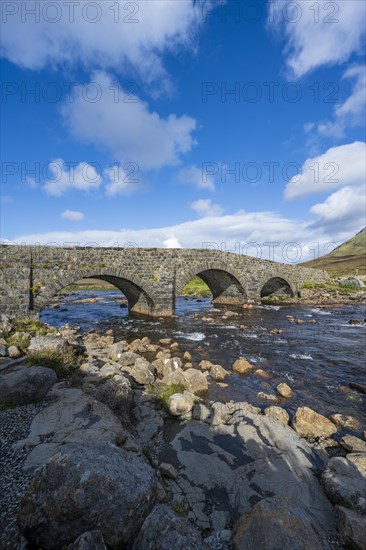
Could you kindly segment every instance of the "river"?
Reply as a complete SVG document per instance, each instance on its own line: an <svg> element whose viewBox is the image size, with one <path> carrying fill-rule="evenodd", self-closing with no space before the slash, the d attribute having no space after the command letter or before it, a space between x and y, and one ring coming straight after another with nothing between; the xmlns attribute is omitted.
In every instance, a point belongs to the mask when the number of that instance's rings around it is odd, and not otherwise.
<svg viewBox="0 0 366 550"><path fill-rule="evenodd" d="M241 316L222 321L216 309L217 321L205 322L194 317L195 313L211 316L212 305L210 299L178 298L176 306L177 318L164 320L130 316L126 307L121 306L121 293L117 291L85 291L63 297L56 310L52 305L41 313L41 320L57 327L69 323L74 326L80 326L82 332L92 330L102 333L112 328L115 338L130 340L145 336L156 342L161 338L171 337L180 344L180 350L191 352L194 366L205 358L230 370L232 363L242 355L257 368L263 369L271 376L267 380L253 374L242 377L234 373L224 381L229 385L225 388L215 383L210 384L209 397L218 400L246 401L263 408L271 404L256 396L257 392L275 393L276 384L287 381L296 394L290 401L280 400L278 404L285 407L292 414L299 405L305 405L327 416L334 413L351 414L366 425L365 395L349 388L350 383L365 384L366 325L349 325L350 318L364 321L366 315L365 306L354 305L320 308L308 306L275 306L261 305L248 309L230 309L239 312ZM302 320L302 324L289 324L289 315ZM270 334L270 329L283 329L282 334ZM240 325L246 325L249 329L239 330Z"/></svg>

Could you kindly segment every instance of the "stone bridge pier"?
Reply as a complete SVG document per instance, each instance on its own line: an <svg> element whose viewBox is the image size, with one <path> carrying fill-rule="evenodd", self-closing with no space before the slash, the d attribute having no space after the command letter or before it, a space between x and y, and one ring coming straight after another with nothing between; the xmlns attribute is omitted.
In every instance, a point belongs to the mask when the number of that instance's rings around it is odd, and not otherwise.
<svg viewBox="0 0 366 550"><path fill-rule="evenodd" d="M1 245L0 296L0 312L15 317L38 317L40 311L46 307L52 297L70 284L84 278L95 278L111 283L127 297L130 312L155 317L169 317L175 313L175 302L185 286L193 277L198 276L206 283L212 292L214 304L241 305L245 303L259 303L262 297L277 291L285 292L290 296L296 296L305 281L326 281L329 275L323 271L273 262L221 251L192 249L99 248L93 247L66 248L46 246Z"/></svg>

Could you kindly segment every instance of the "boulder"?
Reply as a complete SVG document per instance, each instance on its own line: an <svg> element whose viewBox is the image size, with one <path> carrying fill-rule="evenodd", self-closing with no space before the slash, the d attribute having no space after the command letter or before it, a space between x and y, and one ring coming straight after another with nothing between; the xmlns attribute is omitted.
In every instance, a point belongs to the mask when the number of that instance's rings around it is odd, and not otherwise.
<svg viewBox="0 0 366 550"><path fill-rule="evenodd" d="M346 455L347 460L354 464L359 470L365 474L366 474L366 453L361 453L357 452L355 453L350 453Z"/></svg>
<svg viewBox="0 0 366 550"><path fill-rule="evenodd" d="M335 457L330 459L326 468L322 475L322 481L324 489L329 499L335 504L351 508L364 514L365 513L366 491L366 475L353 463L342 457Z"/></svg>
<svg viewBox="0 0 366 550"><path fill-rule="evenodd" d="M340 439L340 443L348 452L353 453L357 452L360 453L366 453L366 442L354 436L348 435L345 436Z"/></svg>
<svg viewBox="0 0 366 550"><path fill-rule="evenodd" d="M97 529L102 533L106 545L114 550L129 545L138 534L145 519L155 504L158 488L155 472L143 457L110 444L94 441L87 444L76 443L63 446L42 468L38 469L21 503L18 516L18 523L21 531L30 543L52 550L57 549L74 541L77 536L86 531Z"/></svg>
<svg viewBox="0 0 366 550"><path fill-rule="evenodd" d="M279 396L287 399L291 398L293 396L293 392L291 388L285 383L281 383L276 387L276 391Z"/></svg>
<svg viewBox="0 0 366 550"><path fill-rule="evenodd" d="M229 376L229 372L225 370L222 366L218 365L213 365L213 366L210 371L210 374L216 381L221 382L219 381L224 381L227 376Z"/></svg>
<svg viewBox="0 0 366 550"><path fill-rule="evenodd" d="M192 368L191 368L184 371L185 387L188 391L194 394L201 392L204 392L208 390L208 383L206 378L202 372Z"/></svg>
<svg viewBox="0 0 366 550"><path fill-rule="evenodd" d="M294 549L299 550L330 549L325 533L315 526L315 519L311 513L303 507L299 501L282 497L271 497L262 500L253 506L251 510L237 521L233 530L233 550L254 550L259 549L263 550Z"/></svg>
<svg viewBox="0 0 366 550"><path fill-rule="evenodd" d="M211 369L214 365L211 361L207 360L202 360L199 364L199 368L203 371L210 371Z"/></svg>
<svg viewBox="0 0 366 550"><path fill-rule="evenodd" d="M22 356L23 354L19 348L13 345L8 347L8 356L12 359L16 359Z"/></svg>
<svg viewBox="0 0 366 550"><path fill-rule="evenodd" d="M107 550L104 541L102 533L98 530L92 530L94 531L89 531L79 536L76 541L68 546L66 550Z"/></svg>
<svg viewBox="0 0 366 550"><path fill-rule="evenodd" d="M28 351L30 354L37 353L45 351L49 351L61 353L70 347L66 339L61 336L36 336L31 338L29 348L28 346Z"/></svg>
<svg viewBox="0 0 366 550"><path fill-rule="evenodd" d="M203 541L198 531L191 525L187 519L180 517L172 511L170 507L164 504L158 504L146 519L136 540L133 546L133 550L172 550L173 548L177 550L210 550Z"/></svg>
<svg viewBox="0 0 366 550"><path fill-rule="evenodd" d="M136 361L136 360L140 358L140 356L133 352L129 351L125 352L123 352L119 357L117 362L120 364L122 368L125 367L130 367L134 365Z"/></svg>
<svg viewBox="0 0 366 550"><path fill-rule="evenodd" d="M7 355L7 349L6 345L2 344L0 344L0 357L6 357Z"/></svg>
<svg viewBox="0 0 366 550"><path fill-rule="evenodd" d="M278 397L276 395L272 394L268 394L264 392L260 391L261 392L257 392L256 396L262 399L266 399L265 400L274 402L278 401Z"/></svg>
<svg viewBox="0 0 366 550"><path fill-rule="evenodd" d="M357 431L361 429L361 425L359 421L355 418L353 416L340 414L334 414L329 417L332 422L340 427L352 430Z"/></svg>
<svg viewBox="0 0 366 550"><path fill-rule="evenodd" d="M330 420L318 413L307 407L299 407L296 411L293 421L293 429L301 436L310 439L314 439L319 437L328 438L337 432L337 428Z"/></svg>
<svg viewBox="0 0 366 550"><path fill-rule="evenodd" d="M238 358L234 363L231 369L241 375L245 375L251 373L254 367L244 358Z"/></svg>
<svg viewBox="0 0 366 550"><path fill-rule="evenodd" d="M183 356L185 361L187 362L191 362L192 360L192 356L190 352L186 351L185 351Z"/></svg>
<svg viewBox="0 0 366 550"><path fill-rule="evenodd" d="M122 355L126 350L126 346L125 343L120 341L115 343L110 347L109 351L108 356L111 360L115 362L119 362L119 360Z"/></svg>
<svg viewBox="0 0 366 550"><path fill-rule="evenodd" d="M277 420L284 424L284 425L288 425L289 423L289 415L286 410L278 406L269 406L264 410L264 414L269 417L270 420Z"/></svg>
<svg viewBox="0 0 366 550"><path fill-rule="evenodd" d="M138 358L135 362L131 370L131 375L138 384L145 385L150 385L154 383L155 379L154 373L154 369L148 361L143 358Z"/></svg>
<svg viewBox="0 0 366 550"><path fill-rule="evenodd" d="M255 375L265 379L271 378L271 375L269 373L262 369L256 369L254 372Z"/></svg>
<svg viewBox="0 0 366 550"><path fill-rule="evenodd" d="M338 282L339 286L347 287L348 286L352 286L360 288L364 288L365 286L364 282L360 279L355 277L342 277Z"/></svg>
<svg viewBox="0 0 366 550"><path fill-rule="evenodd" d="M24 367L0 377L0 403L4 403L10 405L19 405L41 401L46 395L50 389L57 381L56 373L51 369L34 365L33 367Z"/></svg>
<svg viewBox="0 0 366 550"><path fill-rule="evenodd" d="M340 534L341 540L345 547L357 550L366 550L366 542L365 538L366 528L366 517L346 508L340 506L336 506L335 509L338 530Z"/></svg>
<svg viewBox="0 0 366 550"><path fill-rule="evenodd" d="M188 413L192 410L194 403L194 395L189 392L185 391L182 393L176 393L171 395L168 402L168 406L170 413L174 416L179 416L184 415Z"/></svg>

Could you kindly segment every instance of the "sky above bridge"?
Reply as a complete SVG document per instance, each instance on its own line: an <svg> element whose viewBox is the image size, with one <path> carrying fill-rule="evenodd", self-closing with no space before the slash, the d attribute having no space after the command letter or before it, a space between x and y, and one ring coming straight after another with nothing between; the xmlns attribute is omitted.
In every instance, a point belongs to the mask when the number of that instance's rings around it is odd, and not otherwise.
<svg viewBox="0 0 366 550"><path fill-rule="evenodd" d="M265 258L294 262L320 256L365 226L365 5L361 0L332 1L230 0L68 1L2 0L2 95L1 234L3 241L31 243L86 243L168 247L212 247L245 252Z"/></svg>

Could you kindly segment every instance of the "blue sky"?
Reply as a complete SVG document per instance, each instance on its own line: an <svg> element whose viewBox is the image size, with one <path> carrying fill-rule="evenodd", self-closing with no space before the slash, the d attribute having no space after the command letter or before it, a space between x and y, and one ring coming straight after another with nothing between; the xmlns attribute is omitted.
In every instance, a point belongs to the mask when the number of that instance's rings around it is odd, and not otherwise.
<svg viewBox="0 0 366 550"><path fill-rule="evenodd" d="M365 226L365 66L364 49L365 7L359 0L329 2L203 1L175 0L135 2L109 1L75 3L73 15L67 2L42 2L37 12L37 2L2 2L2 121L1 236L4 241L111 245L135 242L140 246L201 247L203 242L214 242L230 251L236 244L259 243L266 258L270 248L262 243L276 242L276 260L292 260L282 253L287 243L296 242L302 249L302 260L312 257L314 244L320 243L320 254L328 243L339 243Z"/></svg>

